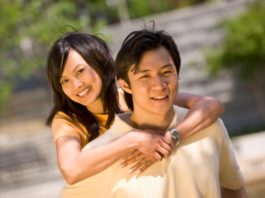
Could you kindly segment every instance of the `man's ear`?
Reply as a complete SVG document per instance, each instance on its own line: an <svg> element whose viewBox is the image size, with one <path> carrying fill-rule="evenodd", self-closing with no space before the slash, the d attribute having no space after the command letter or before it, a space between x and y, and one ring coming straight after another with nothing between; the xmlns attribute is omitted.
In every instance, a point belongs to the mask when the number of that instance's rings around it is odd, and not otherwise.
<svg viewBox="0 0 265 198"><path fill-rule="evenodd" d="M123 91L128 93L131 94L132 94L132 92L129 85L125 80L119 79L118 81L119 85L123 90Z"/></svg>

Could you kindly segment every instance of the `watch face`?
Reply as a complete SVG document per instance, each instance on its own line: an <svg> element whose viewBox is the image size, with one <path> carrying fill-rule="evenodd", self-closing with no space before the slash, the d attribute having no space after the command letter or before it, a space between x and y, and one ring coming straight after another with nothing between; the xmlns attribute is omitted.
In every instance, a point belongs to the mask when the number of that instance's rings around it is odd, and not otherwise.
<svg viewBox="0 0 265 198"><path fill-rule="evenodd" d="M179 140L180 136L176 129L174 129L170 131L172 139L174 139L176 145L180 144L179 143Z"/></svg>

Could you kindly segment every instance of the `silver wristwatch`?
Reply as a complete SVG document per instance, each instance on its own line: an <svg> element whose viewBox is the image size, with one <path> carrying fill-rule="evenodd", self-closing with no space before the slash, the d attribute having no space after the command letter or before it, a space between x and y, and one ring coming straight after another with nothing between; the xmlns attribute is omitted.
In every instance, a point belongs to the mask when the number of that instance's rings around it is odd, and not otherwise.
<svg viewBox="0 0 265 198"><path fill-rule="evenodd" d="M174 141L176 146L180 143L180 135L178 131L174 128L175 129L171 129L170 131L171 137Z"/></svg>

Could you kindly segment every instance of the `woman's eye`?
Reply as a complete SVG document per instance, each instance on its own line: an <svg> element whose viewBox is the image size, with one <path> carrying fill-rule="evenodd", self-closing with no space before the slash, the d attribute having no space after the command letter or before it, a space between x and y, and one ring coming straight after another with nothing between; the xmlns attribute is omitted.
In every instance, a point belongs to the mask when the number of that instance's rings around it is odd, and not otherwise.
<svg viewBox="0 0 265 198"><path fill-rule="evenodd" d="M69 81L67 80L62 80L61 83L61 85L63 85L67 83Z"/></svg>
<svg viewBox="0 0 265 198"><path fill-rule="evenodd" d="M82 69L77 70L76 74L78 75L82 73L84 73L82 72L86 69L84 68L80 68Z"/></svg>

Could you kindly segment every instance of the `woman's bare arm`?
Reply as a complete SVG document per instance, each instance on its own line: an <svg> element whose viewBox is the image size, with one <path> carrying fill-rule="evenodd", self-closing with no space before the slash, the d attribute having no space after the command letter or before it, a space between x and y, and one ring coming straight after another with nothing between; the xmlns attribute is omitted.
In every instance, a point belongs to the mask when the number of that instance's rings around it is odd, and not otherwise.
<svg viewBox="0 0 265 198"><path fill-rule="evenodd" d="M244 185L243 187L239 188L241 189L233 190L221 187L221 192L222 198L247 198L248 196L246 192Z"/></svg>
<svg viewBox="0 0 265 198"><path fill-rule="evenodd" d="M181 140L182 139L184 139L201 130L206 127L210 126L212 124L216 121L218 117L224 113L224 107L221 102L214 98L209 96L201 96L193 94L180 92L177 97L175 101L175 104L182 107L187 108L189 108L189 111L182 121L176 126L177 131L179 131Z"/></svg>
<svg viewBox="0 0 265 198"><path fill-rule="evenodd" d="M164 141L164 137L162 134L158 134L145 132L135 130L130 132L111 142L107 144L98 147L83 151L81 147L80 141L77 137L71 136L64 136L57 138L55 142L56 144L57 159L60 170L67 183L73 184L86 178L94 175L100 172L108 167L124 156L125 156L136 151L143 154L136 157L137 160L141 160L141 158L145 157L151 159L154 161L161 159L160 153L163 153L163 155L167 156L171 150L171 145ZM70 126L65 126L65 123L60 123L60 120L56 120L58 121L53 122L53 130L58 130L62 129L67 130L76 130Z"/></svg>
<svg viewBox="0 0 265 198"><path fill-rule="evenodd" d="M189 93L179 92L174 103L175 105L190 109L189 111L182 121L175 127L180 133L181 137L179 138L184 139L201 130L204 128L209 126L215 122L219 116L223 114L225 109L223 105L220 101L215 98L208 96L201 96ZM119 99L121 108L125 111L129 111L124 100L123 90L119 88Z"/></svg>
<svg viewBox="0 0 265 198"><path fill-rule="evenodd" d="M187 114L183 119L176 127L177 131L179 131L181 140L188 137L202 129L209 126L214 123L217 119L224 111L224 106L216 99L212 97L206 96L201 96L193 94L180 92L177 97L174 103L179 106L186 108L189 108L189 112ZM132 165L133 163L132 170L134 171L138 171L142 172L157 161L155 160L149 160L149 163L145 165L135 157L129 155L126 157L124 157L124 165ZM120 104L123 110L129 111L124 100L123 90L119 88L119 96ZM170 137L167 133L164 137L167 142L170 143ZM160 157L166 157L165 155Z"/></svg>

